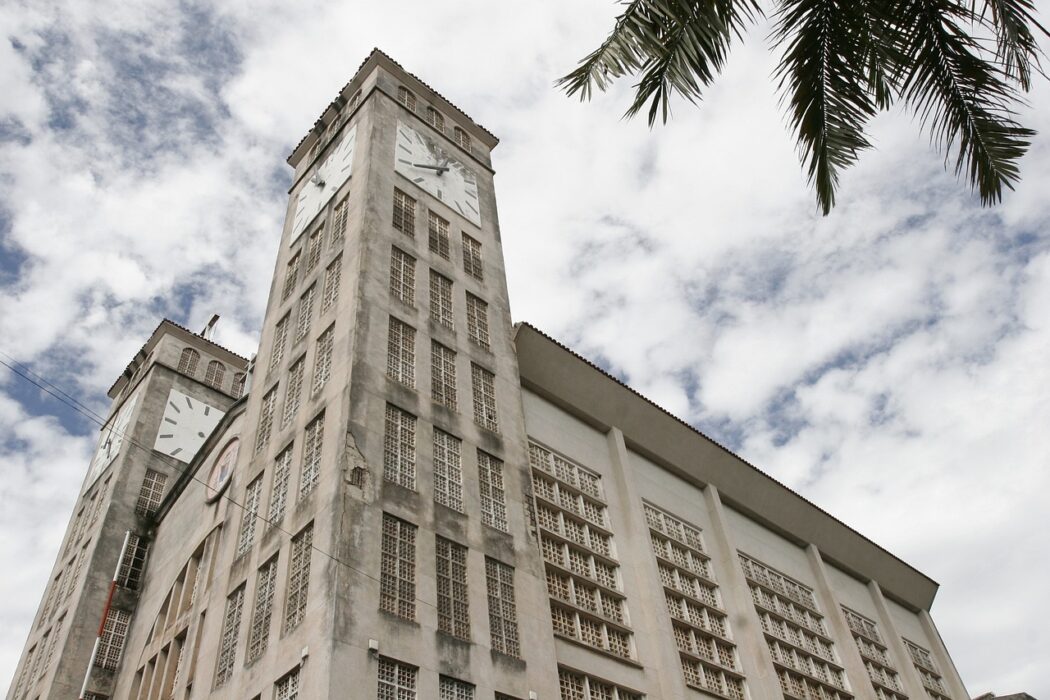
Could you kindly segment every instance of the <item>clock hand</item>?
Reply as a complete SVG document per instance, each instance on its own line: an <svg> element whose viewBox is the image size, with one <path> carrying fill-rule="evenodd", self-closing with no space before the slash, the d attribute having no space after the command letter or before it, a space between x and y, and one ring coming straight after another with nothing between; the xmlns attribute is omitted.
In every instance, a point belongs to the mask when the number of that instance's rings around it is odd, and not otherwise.
<svg viewBox="0 0 1050 700"><path fill-rule="evenodd" d="M440 166L425 164L416 163L412 163L412 166L415 167L434 170L438 172L438 176L449 170L448 166Z"/></svg>

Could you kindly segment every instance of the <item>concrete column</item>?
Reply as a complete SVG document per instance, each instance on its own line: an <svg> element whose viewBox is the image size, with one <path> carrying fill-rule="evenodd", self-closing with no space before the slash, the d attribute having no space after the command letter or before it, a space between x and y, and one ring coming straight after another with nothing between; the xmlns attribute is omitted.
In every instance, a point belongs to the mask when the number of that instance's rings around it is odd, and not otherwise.
<svg viewBox="0 0 1050 700"><path fill-rule="evenodd" d="M912 661L911 657L903 643L902 637L893 622L888 606L877 581L871 580L867 585L878 614L878 621L883 632L884 641L888 647L906 691L910 697L921 698L926 694L919 674Z"/></svg>
<svg viewBox="0 0 1050 700"><path fill-rule="evenodd" d="M711 521L713 537L708 540L710 544L708 555L712 556L715 571L721 583L722 599L728 613L733 639L737 643L742 669L746 676L751 698L777 698L782 697L779 681L751 595L750 590L739 562L738 551L717 488L709 483L704 489L704 497Z"/></svg>
<svg viewBox="0 0 1050 700"><path fill-rule="evenodd" d="M958 672L928 611L920 609L918 616L931 646L930 650L940 669L943 680L950 695L954 698L970 698Z"/></svg>

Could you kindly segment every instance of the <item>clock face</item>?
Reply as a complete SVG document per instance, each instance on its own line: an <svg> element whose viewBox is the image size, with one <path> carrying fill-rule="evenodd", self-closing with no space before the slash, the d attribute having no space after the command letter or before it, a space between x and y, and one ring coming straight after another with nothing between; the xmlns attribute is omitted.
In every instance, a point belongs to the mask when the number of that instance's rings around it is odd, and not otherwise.
<svg viewBox="0 0 1050 700"><path fill-rule="evenodd" d="M189 463L205 440L223 416L223 412L197 399L192 398L172 388L169 395L154 447L155 450L184 462Z"/></svg>
<svg viewBox="0 0 1050 700"><path fill-rule="evenodd" d="M395 170L479 227L481 220L476 177L471 170L439 147L433 140L401 122L398 122L395 152Z"/></svg>
<svg viewBox="0 0 1050 700"><path fill-rule="evenodd" d="M102 429L99 446L91 465L88 480L89 484L94 482L105 468L114 460L121 448L130 423L131 416L137 403L137 393L126 400L120 412Z"/></svg>
<svg viewBox="0 0 1050 700"><path fill-rule="evenodd" d="M239 439L233 438L224 448L216 459L208 476L206 498L210 502L216 500L221 494L229 482L234 470L239 449Z"/></svg>
<svg viewBox="0 0 1050 700"><path fill-rule="evenodd" d="M293 242L350 176L352 171L352 164L356 141L356 125L344 131L341 142L329 152L328 157L316 167L313 175L306 179L299 191L291 236Z"/></svg>

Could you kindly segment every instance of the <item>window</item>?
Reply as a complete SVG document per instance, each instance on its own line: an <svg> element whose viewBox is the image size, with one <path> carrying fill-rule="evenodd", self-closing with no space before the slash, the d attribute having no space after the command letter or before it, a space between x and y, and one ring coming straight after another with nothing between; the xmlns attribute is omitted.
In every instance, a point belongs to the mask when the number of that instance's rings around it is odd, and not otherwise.
<svg viewBox="0 0 1050 700"><path fill-rule="evenodd" d="M395 189L393 203L393 227L397 230L410 236L414 237L415 218L415 210L416 200L406 194L399 189Z"/></svg>
<svg viewBox="0 0 1050 700"><path fill-rule="evenodd" d="M513 568L494 559L486 557L486 575L491 641L492 649L516 658L520 656L520 652L514 595Z"/></svg>
<svg viewBox="0 0 1050 700"><path fill-rule="evenodd" d="M430 274L430 317L432 321L450 330L454 330L452 295L452 281L431 269Z"/></svg>
<svg viewBox="0 0 1050 700"><path fill-rule="evenodd" d="M331 377L333 347L334 341L334 324L326 329L318 338L315 354L315 365L313 379L312 394L317 395Z"/></svg>
<svg viewBox="0 0 1050 700"><path fill-rule="evenodd" d="M281 299L282 302L288 299L294 290L297 283L300 260L300 253L297 252L290 260L287 264Z"/></svg>
<svg viewBox="0 0 1050 700"><path fill-rule="evenodd" d="M415 490L415 437L416 417L388 403L385 414L384 461L384 478L409 489Z"/></svg>
<svg viewBox="0 0 1050 700"><path fill-rule="evenodd" d="M392 297L403 303L410 305L414 305L414 274L415 258L396 247L392 247L390 278L390 292Z"/></svg>
<svg viewBox="0 0 1050 700"><path fill-rule="evenodd" d="M506 512L502 461L478 449L477 453L479 472L479 484L483 523L505 532L509 531Z"/></svg>
<svg viewBox="0 0 1050 700"><path fill-rule="evenodd" d="M129 532L126 545L118 569L116 582L123 587L132 590L138 589L144 567L148 546L144 540L136 534ZM79 560L72 573L73 580L79 577ZM75 580L67 583L67 589L71 590L75 584Z"/></svg>
<svg viewBox="0 0 1050 700"><path fill-rule="evenodd" d="M107 670L116 670L118 665L125 640L130 624L131 616L129 612L110 607L105 620L95 660L95 667Z"/></svg>
<svg viewBox="0 0 1050 700"><path fill-rule="evenodd" d="M269 508L268 519L271 525L278 525L283 518L287 501L287 494L291 463L293 454L293 446L291 444L276 456Z"/></svg>
<svg viewBox="0 0 1050 700"><path fill-rule="evenodd" d="M319 264L323 247L324 235L324 223L322 222L310 235L307 242L306 265L306 271L307 273L313 269Z"/></svg>
<svg viewBox="0 0 1050 700"><path fill-rule="evenodd" d="M410 387L415 387L414 364L415 329L390 315L388 328L387 361L387 375L392 379Z"/></svg>
<svg viewBox="0 0 1050 700"><path fill-rule="evenodd" d="M337 204L333 213L331 231L330 247L334 249L342 244L345 238L348 221L348 213L349 209L348 198L345 198Z"/></svg>
<svg viewBox="0 0 1050 700"><path fill-rule="evenodd" d="M613 685L589 676L563 668L559 668L559 683L561 700L642 700L642 695L619 686Z"/></svg>
<svg viewBox="0 0 1050 700"><path fill-rule="evenodd" d="M471 368L474 411L474 417L477 424L494 432L499 432L499 427L496 409L494 382L494 374L476 364L472 363Z"/></svg>
<svg viewBox="0 0 1050 700"><path fill-rule="evenodd" d="M918 673L927 695L934 700L948 700L949 696L941 675L934 661L930 651L907 639L901 638Z"/></svg>
<svg viewBox="0 0 1050 700"><path fill-rule="evenodd" d="M234 398L237 399L241 397L244 391L246 379L246 373L240 372L235 374L231 386L231 393Z"/></svg>
<svg viewBox="0 0 1050 700"><path fill-rule="evenodd" d="M454 127L453 134L455 143L469 153L471 150L471 141L469 135L462 128L458 127Z"/></svg>
<svg viewBox="0 0 1050 700"><path fill-rule="evenodd" d="M445 676L440 676L439 683L439 700L474 700L474 685L460 680Z"/></svg>
<svg viewBox="0 0 1050 700"><path fill-rule="evenodd" d="M446 260L450 260L449 222L439 216L434 211L428 211L428 229L429 249Z"/></svg>
<svg viewBox="0 0 1050 700"><path fill-rule="evenodd" d="M212 360L208 365L206 370L205 383L217 389L221 389L224 380L226 369L222 363L216 360Z"/></svg>
<svg viewBox="0 0 1050 700"><path fill-rule="evenodd" d="M416 690L417 668L386 658L380 658L378 672L378 683L377 700L416 700Z"/></svg>
<svg viewBox="0 0 1050 700"><path fill-rule="evenodd" d="M439 630L463 640L470 640L470 625L468 603L467 574L467 548L437 535L436 540L436 568Z"/></svg>
<svg viewBox="0 0 1050 700"><path fill-rule="evenodd" d="M245 586L243 584L228 596L226 606L216 666L214 687L219 687L226 683L232 675L235 663L237 643L241 621L245 590Z"/></svg>
<svg viewBox="0 0 1050 700"><path fill-rule="evenodd" d="M323 444L324 416L322 411L306 428L304 434L303 456L299 494L300 498L307 496L315 487L319 479Z"/></svg>
<svg viewBox="0 0 1050 700"><path fill-rule="evenodd" d="M481 252L481 243L466 233L462 233L463 257L464 270L469 275L480 281L483 281L483 268Z"/></svg>
<svg viewBox="0 0 1050 700"><path fill-rule="evenodd" d="M296 331L294 342L297 342L305 337L309 331L312 318L312 312L314 300L315 285L311 285L300 299L298 313Z"/></svg>
<svg viewBox="0 0 1050 700"><path fill-rule="evenodd" d="M58 619L49 634L47 631L41 639L41 648L47 642L46 651L40 671L40 677L45 676L49 669L61 631L64 622L65 614Z"/></svg>
<svg viewBox="0 0 1050 700"><path fill-rule="evenodd" d="M341 270L342 262L340 254L326 269L322 297L321 313L323 314L333 307L337 300L341 278Z"/></svg>
<svg viewBox="0 0 1050 700"><path fill-rule="evenodd" d="M459 512L463 512L462 485L462 473L460 453L461 440L439 429L435 428L434 433L433 458L434 464L434 500Z"/></svg>
<svg viewBox="0 0 1050 700"><path fill-rule="evenodd" d="M299 678L300 670L298 667L289 673L276 682L274 688L274 696L275 700L297 700L299 696Z"/></svg>
<svg viewBox="0 0 1050 700"><path fill-rule="evenodd" d="M135 510L137 514L146 517L151 517L156 511L160 504L167 476L162 473L153 470L147 469L140 490Z"/></svg>
<svg viewBox="0 0 1050 700"><path fill-rule="evenodd" d="M488 306L486 302L468 292L466 298L468 336L471 341L486 350L490 350L490 340L488 324Z"/></svg>
<svg viewBox="0 0 1050 700"><path fill-rule="evenodd" d="M292 538L284 623L286 633L295 627L304 619L307 606L313 533L313 522Z"/></svg>
<svg viewBox="0 0 1050 700"><path fill-rule="evenodd" d="M201 355L197 351L191 348L183 349L178 367L178 372L193 376L195 373Z"/></svg>
<svg viewBox="0 0 1050 700"><path fill-rule="evenodd" d="M277 386L274 386L270 391L265 394L262 400L259 423L257 431L255 451L257 453L261 452L267 444L272 431L273 421L276 406L277 392Z"/></svg>
<svg viewBox="0 0 1050 700"><path fill-rule="evenodd" d="M19 673L14 696L20 697L25 686L26 681L32 678L32 667L34 664L34 659L37 646L35 645L30 648L25 657Z"/></svg>
<svg viewBox="0 0 1050 700"><path fill-rule="evenodd" d="M425 114L427 123L440 132L443 132L444 128L444 116L434 108L430 106L427 106Z"/></svg>
<svg viewBox="0 0 1050 700"><path fill-rule="evenodd" d="M250 626L246 652L246 662L254 661L262 655L268 644L273 604L276 586L278 557L274 556L258 570L256 585L255 601Z"/></svg>
<svg viewBox="0 0 1050 700"><path fill-rule="evenodd" d="M237 546L237 555L239 556L250 550L254 542L255 533L262 488L262 476L260 475L250 483L246 489L242 514L242 519Z"/></svg>
<svg viewBox="0 0 1050 700"><path fill-rule="evenodd" d="M437 342L432 340L432 361L431 366L432 400L453 411L457 410L456 363L456 353Z"/></svg>
<svg viewBox="0 0 1050 700"><path fill-rule="evenodd" d="M287 338L289 321L289 315L287 314L277 322L274 333L269 368L271 372L276 369L282 361Z"/></svg>
<svg viewBox="0 0 1050 700"><path fill-rule="evenodd" d="M294 418L297 412L301 402L303 381L305 368L305 355L295 362L290 368L288 374L288 384L286 390L286 397L281 425L282 429L290 424Z"/></svg>
<svg viewBox="0 0 1050 700"><path fill-rule="evenodd" d="M383 512L381 554L380 609L406 619L413 620L415 616L415 548L416 526Z"/></svg>
<svg viewBox="0 0 1050 700"><path fill-rule="evenodd" d="M416 95L403 86L399 86L397 90L397 101L410 110L415 112L416 106Z"/></svg>

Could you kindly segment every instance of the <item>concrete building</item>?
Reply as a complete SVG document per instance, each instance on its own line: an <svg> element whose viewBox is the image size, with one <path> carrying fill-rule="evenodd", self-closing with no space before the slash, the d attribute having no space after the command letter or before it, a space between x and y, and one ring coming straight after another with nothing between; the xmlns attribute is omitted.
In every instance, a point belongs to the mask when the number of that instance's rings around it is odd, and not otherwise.
<svg viewBox="0 0 1050 700"><path fill-rule="evenodd" d="M295 174L257 357L254 364L169 321L162 323L110 392L113 407L7 698L276 699L299 698L621 700L648 698L962 700L969 697L929 615L936 583L534 328L511 323L490 155L498 140L427 85L375 50L288 158Z"/></svg>

